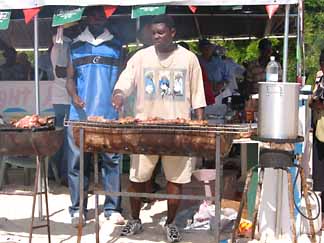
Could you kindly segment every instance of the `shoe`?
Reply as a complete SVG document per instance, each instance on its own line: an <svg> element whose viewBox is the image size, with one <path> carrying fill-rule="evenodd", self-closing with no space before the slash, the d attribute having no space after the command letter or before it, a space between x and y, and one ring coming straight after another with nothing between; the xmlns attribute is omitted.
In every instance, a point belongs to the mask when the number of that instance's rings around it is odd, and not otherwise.
<svg viewBox="0 0 324 243"><path fill-rule="evenodd" d="M181 241L182 238L176 225L172 224L166 224L164 227L167 239L167 241L173 243L173 242L177 242Z"/></svg>
<svg viewBox="0 0 324 243"><path fill-rule="evenodd" d="M72 215L71 216L71 223L74 227L78 227L79 223L79 216L80 218L79 212L77 212ZM84 226L86 224L86 220L84 215L83 214L82 226Z"/></svg>
<svg viewBox="0 0 324 243"><path fill-rule="evenodd" d="M122 230L120 235L123 236L129 236L141 233L143 230L142 224L140 219L137 219L133 220L128 220L127 224L124 226Z"/></svg>
<svg viewBox="0 0 324 243"><path fill-rule="evenodd" d="M105 215L106 218L114 224L119 225L124 225L125 223L124 217L118 212L112 212L111 214L107 216Z"/></svg>

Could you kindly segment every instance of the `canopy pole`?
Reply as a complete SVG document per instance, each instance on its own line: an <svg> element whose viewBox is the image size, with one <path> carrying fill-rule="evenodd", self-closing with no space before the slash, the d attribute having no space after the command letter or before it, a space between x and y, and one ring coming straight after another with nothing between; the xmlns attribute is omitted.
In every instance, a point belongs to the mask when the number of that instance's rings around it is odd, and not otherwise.
<svg viewBox="0 0 324 243"><path fill-rule="evenodd" d="M290 5L288 4L286 5L285 6L285 21L284 38L283 56L283 73L282 78L284 83L287 82L287 77L288 59L288 44L289 26L289 17Z"/></svg>
<svg viewBox="0 0 324 243"><path fill-rule="evenodd" d="M305 1L301 0L299 2L299 11L298 16L300 23L300 39L301 43L302 61L302 75L305 76L305 50L304 33L304 2Z"/></svg>
<svg viewBox="0 0 324 243"><path fill-rule="evenodd" d="M139 16L136 20L136 45L138 50L140 43L139 39L138 34L140 30L140 18Z"/></svg>
<svg viewBox="0 0 324 243"><path fill-rule="evenodd" d="M34 18L34 59L35 65L34 69L35 83L35 97L36 115L40 115L39 86L39 76L38 72L39 60L38 51L39 47L38 36L38 16L37 14ZM42 211L42 194L38 194L38 215L40 220L43 220ZM42 170L39 170L38 185L38 191L41 192L43 191L43 187L42 180L43 176ZM37 156L37 159L40 160L39 156ZM44 161L40 162L43 163L43 162Z"/></svg>
<svg viewBox="0 0 324 243"><path fill-rule="evenodd" d="M38 71L39 63L38 48L39 50L38 32L38 16L37 14L34 18L34 59L35 65L34 69L35 85L35 97L36 115L39 115L40 113L40 108L39 89L39 75Z"/></svg>
<svg viewBox="0 0 324 243"><path fill-rule="evenodd" d="M199 22L196 15L194 15L194 20L197 31L199 38L200 39L202 39L202 36L200 27Z"/></svg>
<svg viewBox="0 0 324 243"><path fill-rule="evenodd" d="M298 10L297 25L297 31L296 48L296 54L297 58L296 67L296 75L299 79L302 75L301 66L301 30L300 13L300 6L298 6Z"/></svg>

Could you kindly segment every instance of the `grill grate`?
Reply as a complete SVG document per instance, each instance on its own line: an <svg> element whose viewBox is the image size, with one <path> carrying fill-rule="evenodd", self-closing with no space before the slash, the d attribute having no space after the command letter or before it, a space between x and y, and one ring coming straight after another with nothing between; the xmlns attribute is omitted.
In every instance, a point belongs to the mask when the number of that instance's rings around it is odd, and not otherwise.
<svg viewBox="0 0 324 243"><path fill-rule="evenodd" d="M112 122L108 123L104 122L80 121L69 120L65 122L65 126L71 126L79 128L105 128L109 129L113 128L118 129L132 130L135 129L139 131L147 132L151 130L157 131L156 130L173 132L199 132L203 133L226 134L234 134L251 133L256 127L252 124L237 124L215 125L204 125L170 124L156 124L134 123L130 123L122 124L117 122Z"/></svg>

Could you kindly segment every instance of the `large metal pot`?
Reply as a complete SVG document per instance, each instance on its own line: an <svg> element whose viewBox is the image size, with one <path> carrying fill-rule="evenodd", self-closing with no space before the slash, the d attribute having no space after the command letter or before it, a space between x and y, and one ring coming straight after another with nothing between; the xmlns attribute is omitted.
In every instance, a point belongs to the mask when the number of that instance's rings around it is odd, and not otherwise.
<svg viewBox="0 0 324 243"><path fill-rule="evenodd" d="M258 114L258 135L260 138L273 139L296 139L298 135L298 106L299 88L299 84L295 83L267 82L259 82L259 91Z"/></svg>

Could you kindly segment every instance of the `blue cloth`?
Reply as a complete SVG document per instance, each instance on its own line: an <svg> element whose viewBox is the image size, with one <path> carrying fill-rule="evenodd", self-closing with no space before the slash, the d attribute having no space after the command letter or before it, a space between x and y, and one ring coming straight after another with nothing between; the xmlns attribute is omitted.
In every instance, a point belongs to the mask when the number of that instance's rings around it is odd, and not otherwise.
<svg viewBox="0 0 324 243"><path fill-rule="evenodd" d="M70 112L70 120L85 120L87 116L102 116L109 119L114 119L118 118L118 113L113 107L111 101L112 93L119 74L119 65L96 62L104 58L111 58L112 60L116 60L120 59L121 53L121 47L117 40L113 40L109 43L105 42L97 46L92 45L86 42L79 42L72 44L71 51L71 58L75 69L76 79L77 93L85 103L85 109L79 109L72 104ZM96 57L91 62L87 62L83 64L76 64L78 60L79 60L92 56Z"/></svg>
<svg viewBox="0 0 324 243"><path fill-rule="evenodd" d="M80 187L79 189L80 165L79 161L80 159L80 150L76 145L74 141L71 127L68 127L68 144L69 142L68 159L69 163L68 164L68 181L72 205L69 208L69 212L72 217L74 213L79 212ZM102 182L105 191L113 191L118 192L121 190L120 173L120 168L119 163L121 160L121 155L117 154L111 154L103 153L98 155L102 157L101 164ZM89 186L90 178L90 171L91 153L85 153L84 158L84 191L85 195L84 204L84 211L86 214L87 206L87 194ZM112 212L116 211L120 212L121 210L120 203L121 205L121 197L116 197L106 196L104 204L104 213L107 218Z"/></svg>
<svg viewBox="0 0 324 243"><path fill-rule="evenodd" d="M108 119L118 119L118 112L112 106L111 99L113 90L119 74L119 61L121 54L121 45L114 39L95 46L89 43L80 41L72 44L71 49L71 58L75 71L77 93L85 103L85 109L76 108L72 103L70 111L70 120L85 120L89 115L102 116ZM74 142L70 126L68 129L68 141L69 145L68 156L68 177L69 187L72 205L69 209L71 216L79 210L79 202L80 192L79 183L80 169L79 165L80 157L80 151ZM121 160L121 154L101 154L102 159L101 164L103 186L105 191L120 191L120 171L119 164ZM109 216L112 212L121 210L120 206L121 198L119 197L106 196L104 204L105 216ZM87 195L89 184L91 155L85 152L84 160L85 170L84 187L85 195ZM87 196L84 200L84 208L86 211L87 203Z"/></svg>
<svg viewBox="0 0 324 243"><path fill-rule="evenodd" d="M199 57L199 60L201 64L205 69L207 73L208 77L208 80L211 82L218 83L224 81L230 81L231 77L230 75L230 71L228 67L224 61L221 58L213 56L210 61L207 61L201 57Z"/></svg>

